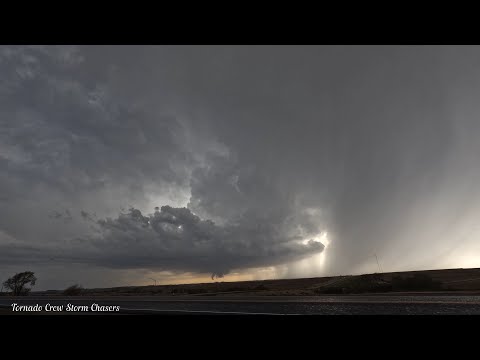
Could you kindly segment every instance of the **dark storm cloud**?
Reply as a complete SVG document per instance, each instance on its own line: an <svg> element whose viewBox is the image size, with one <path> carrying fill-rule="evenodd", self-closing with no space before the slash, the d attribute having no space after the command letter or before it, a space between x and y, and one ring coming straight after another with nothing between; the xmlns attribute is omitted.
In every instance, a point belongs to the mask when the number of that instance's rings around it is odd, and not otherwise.
<svg viewBox="0 0 480 360"><path fill-rule="evenodd" d="M284 263L319 251L300 242L316 238L327 230L331 242L326 253L330 273L358 271L375 252L393 269L446 266L449 253L464 254L474 250L474 219L480 215L475 187L480 180L478 153L480 74L478 67L480 52L479 47L337 46L170 46L1 47L0 62L0 230L23 245L14 252L24 260L30 246L46 254L61 242L67 259L110 267L145 267L222 274L235 269ZM168 214L178 213L178 225L184 227L182 234L169 230ZM117 209L127 204L138 210L118 216ZM151 215L141 215L156 206L169 205ZM72 221L61 221L67 208L71 213ZM2 244L5 255L14 246ZM97 226L98 233L90 234L91 225Z"/></svg>
<svg viewBox="0 0 480 360"><path fill-rule="evenodd" d="M31 219L28 229L19 225L21 221L21 213L27 210L43 212L47 215L59 207L81 207L81 203L90 207L104 209L107 204L122 201L143 200L146 186L181 186L189 183L185 172L191 160L181 141L183 132L182 125L171 116L164 113L149 114L136 107L134 102L121 102L114 98L107 84L111 63L96 63L95 70L108 75L92 80L85 59L77 47L36 47L2 47L0 53L0 185L2 191L0 217L0 227L19 239L46 237L50 240L35 239L35 241L51 241L50 234L32 231L36 226L47 227L41 219ZM56 225L52 224L51 229L44 230L51 234ZM68 214L61 214L68 221Z"/></svg>
<svg viewBox="0 0 480 360"><path fill-rule="evenodd" d="M282 263L323 251L323 245L316 241L311 241L306 244L299 243L299 239L287 237L281 227L268 223L247 221L247 222L218 226L210 220L202 220L188 209L163 206L151 216L144 216L138 209L133 209L113 220L98 220L102 237L92 242L99 251L99 262L116 267L150 268L166 270L177 270L212 273L212 276L221 277L233 269L263 266Z"/></svg>
<svg viewBox="0 0 480 360"><path fill-rule="evenodd" d="M85 263L114 268L145 268L159 270L175 270L211 273L213 277L222 277L233 269L280 264L320 252L325 248L321 242L311 240L305 243L300 243L299 238L286 236L286 229L276 224L251 220L220 226L209 220L202 220L186 208L173 208L169 206L163 206L153 214L145 216L137 209L131 209L126 213L122 213L115 219L103 219L95 222L98 226L96 235L86 238L75 239L69 243L53 248L19 245L12 243L2 246L1 258L6 264L19 261L45 262L52 261ZM90 215L82 210L82 217L91 219Z"/></svg>
<svg viewBox="0 0 480 360"><path fill-rule="evenodd" d="M296 214L303 206L321 209L329 215L318 219L319 226L328 229L333 239L329 255L331 270L338 272L352 272L379 250L397 268L412 266L436 266L446 259L439 251L437 260L427 259L435 249L447 250L456 237L445 224L458 215L449 205L452 198L465 199L461 189L453 184L468 183L470 189L479 177L471 170L478 166L471 156L478 150L474 136L479 130L474 120L479 107L465 95L479 93L479 77L475 71L480 52L478 48L466 47L239 47L211 48L177 50L203 60L196 64L188 63L193 79L192 89L183 95L205 112L217 137L235 154L235 171L212 172L205 180L202 171L192 182L200 180L200 185L192 188L192 196L199 195L198 203L191 201L191 206L203 206L213 216L231 215L239 207L255 208L257 199L276 208L279 194L284 198L280 203ZM276 191L265 191L261 185L249 192L246 200L233 191L225 192L226 178L236 175L235 182L241 184L247 180L249 175L241 173L243 167L251 168L257 179L265 179ZM459 111L465 105L474 113L460 116ZM409 214L420 209L424 212L416 219L410 219ZM471 132L459 139L459 128ZM447 208L441 215L436 213L436 206ZM467 207L472 214L478 207ZM470 174L462 180L461 172ZM411 234L411 229L417 229L418 234ZM443 228L438 233L433 228Z"/></svg>
<svg viewBox="0 0 480 360"><path fill-rule="evenodd" d="M72 216L69 210L67 209L63 212L53 211L49 216L50 218L55 219L63 219L63 221L68 222L72 220Z"/></svg>
<svg viewBox="0 0 480 360"><path fill-rule="evenodd" d="M181 136L181 126L172 118L161 114L156 117L144 113L130 104L117 102L102 83L90 83L77 72L83 58L78 55L78 59L64 63L56 50L49 47L49 52L41 52L36 48L22 48L11 54L4 49L0 71L3 79L1 87L4 91L1 101L1 132L4 154L12 176L18 173L23 178L34 174L32 181L42 181L66 190L107 186L111 183L127 183L133 189L143 186L137 182L139 177L146 181L155 181L159 179L177 180L170 163L185 161L184 155L174 136ZM104 70L108 70L107 65L99 64ZM75 57L70 54L67 59Z"/></svg>
<svg viewBox="0 0 480 360"><path fill-rule="evenodd" d="M258 266L285 261L321 251L321 243L310 245L285 243L286 239L298 241L305 239L290 236L291 210L279 194L263 179L255 175L255 169L235 162L228 149L218 149L214 141L204 146L206 157L194 160L202 154L189 152L184 126L172 116L159 112L152 113L135 105L135 96L128 103L113 95L117 92L109 83L109 70L122 77L108 57L93 64L91 59L99 59L98 50L85 57L77 47L4 47L2 53L1 71L3 75L1 107L1 129L2 159L5 170L1 184L7 195L7 201L16 211L5 207L2 228L15 238L31 242L5 246L4 256L8 256L13 262L27 260L29 248L37 261L51 258L64 261L92 262L101 266L145 267L210 272L220 276L237 267ZM114 224L125 223L126 215L122 215L114 222L98 222L104 238L101 242L80 233L78 237L101 252L90 254L68 242L76 254L61 244L63 255L57 254L55 242L73 236L74 230L51 236L60 223L50 222L43 234L34 231L30 233L21 227L19 215L33 201L40 211L48 209L49 218L67 223L72 221L70 210L52 210L62 201L70 205L89 192L95 192L108 201L109 188L121 186L129 193L145 196L145 184L156 184L158 188L171 183L191 187L191 207L223 222L220 227L196 217L185 217L185 229L173 250L169 248L172 242L171 235L156 227L154 215L152 228L145 233L135 233L137 217L130 219L133 233L127 236L119 231ZM137 236L150 243L154 250L145 257L141 252L147 244L128 240ZM85 68L92 67L104 75L96 81ZM93 216L81 209L79 218L93 222ZM49 192L57 194L57 204L48 196ZM193 145L198 151L198 136L194 135ZM77 226L76 231L87 231L88 227ZM30 226L43 221L32 218ZM40 245L53 241L53 247ZM209 234L197 233L202 229ZM49 239L37 239L43 235ZM193 173L188 177L189 167ZM193 219L194 226L187 223ZM135 250L140 245L140 253Z"/></svg>

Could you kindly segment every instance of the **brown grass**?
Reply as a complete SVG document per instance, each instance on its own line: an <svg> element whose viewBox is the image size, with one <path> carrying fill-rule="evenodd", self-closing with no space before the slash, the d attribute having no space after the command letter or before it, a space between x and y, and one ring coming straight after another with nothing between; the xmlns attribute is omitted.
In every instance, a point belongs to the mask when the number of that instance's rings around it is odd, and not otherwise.
<svg viewBox="0 0 480 360"><path fill-rule="evenodd" d="M344 290L359 280L361 276L348 276L341 276L294 279L232 282L216 282L196 284L190 284L147 286L138 286L92 289L84 289L81 295L90 296L139 296L148 295L171 296L187 295L192 296L216 295L216 296L240 294L244 295L287 296L317 295L325 292L324 289L332 288L333 293ZM433 270L386 273L379 273L374 275L375 281L383 284L391 282L394 277L410 278L417 274L422 274L441 284L441 288L436 291L448 292L471 291L480 291L480 269L455 269ZM422 291L431 291L431 289L425 289ZM351 289L346 291L351 293Z"/></svg>

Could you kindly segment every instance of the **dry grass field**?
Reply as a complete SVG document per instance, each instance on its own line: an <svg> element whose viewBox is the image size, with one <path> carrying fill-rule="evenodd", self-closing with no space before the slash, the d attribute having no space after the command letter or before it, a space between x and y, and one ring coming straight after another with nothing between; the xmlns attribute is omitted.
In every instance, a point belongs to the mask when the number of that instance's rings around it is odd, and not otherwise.
<svg viewBox="0 0 480 360"><path fill-rule="evenodd" d="M368 274L310 278L235 282L213 282L209 283L147 286L135 286L108 288L84 289L81 295L92 296L125 296L158 295L165 296L188 295L200 296L205 295L238 295L291 296L334 294L385 293L447 293L480 292L480 268L471 269L450 269ZM63 295L61 290L55 293L49 292L35 292L35 295Z"/></svg>

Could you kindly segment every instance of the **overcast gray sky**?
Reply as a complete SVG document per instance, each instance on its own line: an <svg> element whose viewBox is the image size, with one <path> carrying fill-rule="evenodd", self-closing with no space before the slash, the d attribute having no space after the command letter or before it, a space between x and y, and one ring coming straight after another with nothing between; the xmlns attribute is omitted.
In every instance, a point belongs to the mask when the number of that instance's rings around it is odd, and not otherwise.
<svg viewBox="0 0 480 360"><path fill-rule="evenodd" d="M0 281L23 269L35 271L39 279L37 289L62 288L77 282L87 287L147 284L153 276L159 283L223 280L317 276L378 271L375 253L384 271L480 266L480 117L480 47L461 46L1 46L0 55Z"/></svg>

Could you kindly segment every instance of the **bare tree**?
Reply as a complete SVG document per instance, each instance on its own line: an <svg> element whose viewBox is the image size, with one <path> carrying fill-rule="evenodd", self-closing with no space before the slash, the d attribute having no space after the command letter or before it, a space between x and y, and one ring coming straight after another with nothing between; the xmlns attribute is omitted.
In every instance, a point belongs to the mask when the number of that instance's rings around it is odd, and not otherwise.
<svg viewBox="0 0 480 360"><path fill-rule="evenodd" d="M26 271L27 272L18 273L4 282L3 285L5 288L11 290L14 296L25 295L30 292L31 288L25 286L29 284L34 286L37 279L34 274L34 272Z"/></svg>

